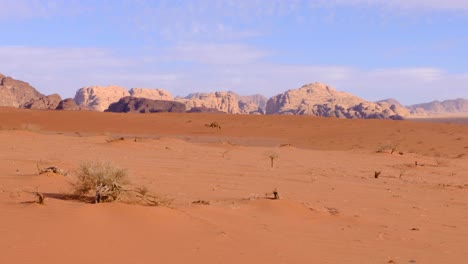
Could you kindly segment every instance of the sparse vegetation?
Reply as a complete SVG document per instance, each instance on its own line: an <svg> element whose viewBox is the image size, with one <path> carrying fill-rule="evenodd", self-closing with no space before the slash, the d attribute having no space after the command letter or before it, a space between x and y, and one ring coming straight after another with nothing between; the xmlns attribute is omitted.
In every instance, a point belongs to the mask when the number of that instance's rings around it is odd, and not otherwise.
<svg viewBox="0 0 468 264"><path fill-rule="evenodd" d="M78 171L77 180L73 185L76 194L81 195L86 195L91 192L95 192L95 202L98 203L108 201L117 201L120 197L123 191L124 186L129 183L127 170L116 167L109 162L83 162L80 166Z"/></svg>
<svg viewBox="0 0 468 264"><path fill-rule="evenodd" d="M278 157L279 159L279 154L275 152L274 152L269 155L269 156L271 163L271 168L275 167L274 166L274 162Z"/></svg>
<svg viewBox="0 0 468 264"><path fill-rule="evenodd" d="M146 186L141 186L143 187L139 187L132 190L127 190L130 192L134 192L137 199L136 203L144 204L149 206L153 206L168 205L173 201L169 199L165 199L159 196L152 194Z"/></svg>
<svg viewBox="0 0 468 264"><path fill-rule="evenodd" d="M108 143L111 143L116 142L123 141L126 139L123 137L117 137L119 138L114 138L106 139L107 144ZM136 141L136 136L135 138L135 143Z"/></svg>
<svg viewBox="0 0 468 264"><path fill-rule="evenodd" d="M206 127L221 129L221 125L217 122L213 122L210 124L205 124Z"/></svg>
<svg viewBox="0 0 468 264"><path fill-rule="evenodd" d="M206 205L210 205L210 202L205 200L196 200L198 201L193 201L192 204Z"/></svg>
<svg viewBox="0 0 468 264"><path fill-rule="evenodd" d="M273 191L269 193L266 193L265 195L267 199L271 199L275 200L280 199L278 190L277 189L276 187L274 190L273 188Z"/></svg>
<svg viewBox="0 0 468 264"><path fill-rule="evenodd" d="M60 175L66 176L69 174L66 171L55 166L45 167L47 168L41 168L39 164L36 164L38 172L38 175L41 175L47 173L52 173Z"/></svg>
<svg viewBox="0 0 468 264"><path fill-rule="evenodd" d="M274 199L279 199L279 194L276 188L275 188L272 193L273 193Z"/></svg>
<svg viewBox="0 0 468 264"><path fill-rule="evenodd" d="M381 171L374 171L374 178L377 178L375 179L379 178L379 177L381 173Z"/></svg>
<svg viewBox="0 0 468 264"><path fill-rule="evenodd" d="M142 204L150 206L168 205L171 203L171 199L166 199L151 193L149 189L145 186L134 188L129 188L130 184L128 177L128 171L118 167L109 162L90 162L88 161L81 164L78 170L76 182L73 185L75 193L78 197L82 197L92 193L94 196L94 203L120 201L130 203Z"/></svg>
<svg viewBox="0 0 468 264"><path fill-rule="evenodd" d="M398 144L396 143L387 143L383 145L382 145L377 148L376 153L388 153L392 154L397 151ZM398 152L401 154L399 155L403 155L403 152Z"/></svg>
<svg viewBox="0 0 468 264"><path fill-rule="evenodd" d="M38 188L36 188L35 197L36 195L37 200L36 202L41 205L44 205L45 203L45 198L43 194L38 191Z"/></svg>
<svg viewBox="0 0 468 264"><path fill-rule="evenodd" d="M37 203L43 205L45 204L45 199L43 195L44 194L42 194L38 192L36 192L36 196L38 200Z"/></svg>

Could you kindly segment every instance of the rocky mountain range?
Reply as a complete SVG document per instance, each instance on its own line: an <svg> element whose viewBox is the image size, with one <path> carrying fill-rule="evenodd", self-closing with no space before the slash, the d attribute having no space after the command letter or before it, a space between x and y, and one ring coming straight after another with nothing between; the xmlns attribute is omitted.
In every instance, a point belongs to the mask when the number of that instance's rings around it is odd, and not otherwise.
<svg viewBox="0 0 468 264"><path fill-rule="evenodd" d="M468 113L468 100L459 98L452 100L446 100L441 102L439 101L435 101L427 103L418 104L410 106L407 108L414 114L412 115L429 116L441 113L447 114L460 113Z"/></svg>
<svg viewBox="0 0 468 264"><path fill-rule="evenodd" d="M14 79L0 74L0 106L4 106L46 110L82 110L128 112L196 112L242 114L274 114L309 115L344 118L356 118L401 119L411 117L432 116L459 113L468 113L468 99L459 99L433 102L408 106L404 106L393 98L375 102L371 102L351 94L338 91L332 87L321 83L315 83L307 84L297 89L289 90L268 99L262 95L242 96L230 91L225 92L221 91L209 93L194 93L184 97L173 97L171 93L162 89L134 88L127 90L123 87L114 85L106 86L90 86L79 89L73 98L62 99L58 94L46 96L42 94L26 82Z"/></svg>

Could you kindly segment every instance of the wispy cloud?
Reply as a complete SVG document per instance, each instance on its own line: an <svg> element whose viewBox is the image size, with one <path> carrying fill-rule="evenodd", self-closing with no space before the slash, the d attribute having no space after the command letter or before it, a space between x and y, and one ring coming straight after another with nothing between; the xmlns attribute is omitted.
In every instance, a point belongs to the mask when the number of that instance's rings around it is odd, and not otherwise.
<svg viewBox="0 0 468 264"><path fill-rule="evenodd" d="M244 44L228 44L206 43L185 43L181 44L178 44L173 47L166 49L161 56L167 60L182 61L192 62L204 64L225 65L247 64L255 62L269 55L267 51L257 49Z"/></svg>
<svg viewBox="0 0 468 264"><path fill-rule="evenodd" d="M39 19L54 17L60 17L80 14L90 9L90 6L83 4L82 1L76 0L1 0L0 16L0 20L24 20L40 18Z"/></svg>
<svg viewBox="0 0 468 264"><path fill-rule="evenodd" d="M65 96L73 96L77 89L86 85L100 85L117 84L128 88L141 87L164 88L176 95L185 95L194 91L235 90L242 94L262 93L268 97L288 90L297 88L304 84L317 81L326 83L369 100L376 100L388 97L394 97L406 104L429 101L436 99L446 99L456 97L468 97L468 72L457 74L450 73L438 68L430 67L406 68L382 68L369 70L352 67L335 65L305 65L270 63L262 61L264 54L246 46L228 45L226 52L245 52L236 63L226 63L231 57L209 57L220 47L215 45L206 49L194 44L188 48L173 49L171 55L182 60L200 62L197 67L182 69L160 60L148 61L145 56L133 57L124 57L118 51L95 48L51 48L29 47L0 47L0 68L3 73L27 81L44 93L48 94L58 92ZM198 51L196 57L191 54L194 50Z"/></svg>
<svg viewBox="0 0 468 264"><path fill-rule="evenodd" d="M412 9L419 10L423 9L444 10L468 10L468 2L463 0L447 0L443 1L437 0L407 0L403 1L395 0L336 0L334 1L319 1L321 5L336 6L338 5L343 6L365 6L369 7L374 6L403 9ZM317 2L312 0L311 3Z"/></svg>

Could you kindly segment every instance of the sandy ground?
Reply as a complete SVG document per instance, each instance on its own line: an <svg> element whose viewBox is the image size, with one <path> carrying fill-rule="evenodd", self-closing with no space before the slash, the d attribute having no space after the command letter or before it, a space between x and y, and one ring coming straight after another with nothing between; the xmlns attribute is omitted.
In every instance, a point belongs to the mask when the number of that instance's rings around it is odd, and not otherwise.
<svg viewBox="0 0 468 264"><path fill-rule="evenodd" d="M468 125L401 121L363 120L346 120L297 116L258 116L191 114L123 114L83 112L37 111L0 108L0 263L423 263L467 263L468 253ZM77 167L85 160L109 161L130 171L130 177L134 185L145 185L154 192L173 200L170 206L153 207L120 203L93 204L67 199ZM70 172L67 176L37 173L38 166L58 166ZM36 188L46 196L46 205L32 203ZM266 194L277 187L281 200L265 199ZM198 200L210 201L210 205L197 205L191 203ZM213 122L219 122L221 129L206 127ZM271 168L270 155L277 156ZM382 171L378 179L374 177L375 171ZM123 141L107 142L123 136Z"/></svg>

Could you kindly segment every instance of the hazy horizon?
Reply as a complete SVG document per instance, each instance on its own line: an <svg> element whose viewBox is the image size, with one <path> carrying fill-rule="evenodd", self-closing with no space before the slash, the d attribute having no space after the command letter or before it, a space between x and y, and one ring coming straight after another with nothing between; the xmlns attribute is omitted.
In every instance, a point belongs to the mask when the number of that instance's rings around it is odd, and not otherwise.
<svg viewBox="0 0 468 264"><path fill-rule="evenodd" d="M370 101L394 98L406 105L449 99L468 98L468 51L465 47L468 42L468 2L459 0L434 1L430 0L387 1L381 0L338 0L333 2L320 0L292 0L226 1L202 0L196 1L104 0L99 2L84 0L1 0L0 25L4 36L0 42L0 73L28 82L43 94L57 93L64 97L73 97L77 89L85 86L114 84L125 87L162 88L177 96L184 96L196 92L233 91L241 95L262 94L268 98L290 89L296 89L307 83L320 82Z"/></svg>

